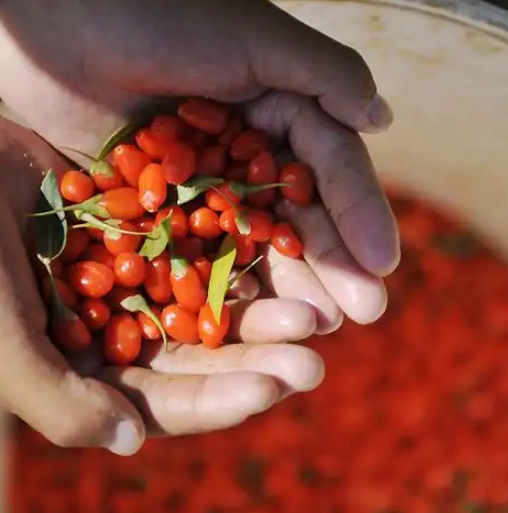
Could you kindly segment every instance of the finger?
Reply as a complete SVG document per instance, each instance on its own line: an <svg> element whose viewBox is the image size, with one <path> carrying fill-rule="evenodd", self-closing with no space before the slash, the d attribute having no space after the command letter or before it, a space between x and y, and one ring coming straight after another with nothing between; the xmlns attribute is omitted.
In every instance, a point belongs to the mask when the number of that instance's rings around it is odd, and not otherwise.
<svg viewBox="0 0 508 513"><path fill-rule="evenodd" d="M238 276L242 271L234 268L230 275L230 279L234 280L228 292L228 296L238 299L253 300L260 294L260 287L259 282L255 276L251 273L246 273L238 277Z"/></svg>
<svg viewBox="0 0 508 513"><path fill-rule="evenodd" d="M288 393L309 391L315 389L322 381L324 377L324 364L322 359L315 351L303 346L288 344L269 344L257 345L236 344L224 346L218 350L211 351L200 345L182 345L173 351L162 351L148 364L151 369L163 373L175 375L201 374L206 375L213 374L239 372L250 372L262 374L276 378Z"/></svg>
<svg viewBox="0 0 508 513"><path fill-rule="evenodd" d="M0 367L0 399L3 408L18 416L55 444L67 447L99 446L108 448L112 452L123 455L134 454L144 441L144 425L137 411L122 395L108 386L88 378L82 378L71 369L63 357L44 334L46 330L46 319L44 307L39 297L24 249L11 212L0 203L0 216L2 220L0 238L8 243L0 245L0 280L1 328L0 361L4 362Z"/></svg>
<svg viewBox="0 0 508 513"><path fill-rule="evenodd" d="M341 44L296 19L272 4L266 3L267 12L264 17L264 37L260 39L257 29L251 34L250 51L252 73L257 82L274 89L296 92L305 95L317 97L322 108L332 117L355 130L374 133L388 128L393 123L393 115L387 102L377 94L376 87L372 74L364 60L358 52L347 46Z"/></svg>
<svg viewBox="0 0 508 513"><path fill-rule="evenodd" d="M308 99L298 95L283 93L272 93L248 106L246 113L251 124L268 131L274 135L281 135L288 131L290 142L295 155L314 169L319 193L326 208L348 249L361 266L374 274L382 276L389 274L396 268L400 259L400 250L397 226L392 211L377 179L371 161L364 144L358 135L343 127L315 107Z"/></svg>
<svg viewBox="0 0 508 513"><path fill-rule="evenodd" d="M271 246L267 246L262 250L264 257L258 265L257 271L270 289L280 298L287 298L307 303L315 308L317 324L315 334L325 334L333 332L339 328L343 320L343 315L336 302L325 289L324 286L306 262L302 260L289 258L279 253Z"/></svg>
<svg viewBox="0 0 508 513"><path fill-rule="evenodd" d="M251 416L267 410L279 400L281 392L275 380L271 377L249 372L228 373L205 376L182 376L166 375L138 367L122 368L112 367L104 370L101 374L101 378L124 393L138 408L142 413L149 432L153 435L179 435L206 432L231 427L239 424Z"/></svg>
<svg viewBox="0 0 508 513"><path fill-rule="evenodd" d="M290 221L297 231L304 248L304 257L330 295L334 299L345 314L357 323L366 324L376 321L384 313L387 303L386 289L382 280L361 269L351 256L337 232L323 207L317 204L306 208L299 207L289 202L282 202L277 208L278 214Z"/></svg>
<svg viewBox="0 0 508 513"><path fill-rule="evenodd" d="M273 298L269 299L260 299L252 302L246 301L237 301L230 303L232 323L229 338L234 341L238 341L250 344L265 344L296 341L306 339L315 333L317 329L317 320L316 311L310 304L290 298Z"/></svg>

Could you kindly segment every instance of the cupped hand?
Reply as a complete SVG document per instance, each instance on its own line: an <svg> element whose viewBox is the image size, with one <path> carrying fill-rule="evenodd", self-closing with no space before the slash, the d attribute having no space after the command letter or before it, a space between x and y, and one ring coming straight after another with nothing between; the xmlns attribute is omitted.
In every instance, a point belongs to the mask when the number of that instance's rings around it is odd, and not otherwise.
<svg viewBox="0 0 508 513"><path fill-rule="evenodd" d="M313 168L322 202L305 209L281 203L279 212L294 224L305 245L305 263L285 258L270 250L260 270L263 278L279 298L305 300L317 310L317 334L336 330L344 314L361 324L375 321L386 308L386 293L382 279L396 268L400 257L397 226L358 131L374 133L386 129L393 120L388 105L377 93L373 77L359 54L297 21L266 0L168 0L115 2L64 0L4 0L0 5L1 97L28 122L31 127L55 146L76 148L91 154L98 150L104 138L140 108L176 96L197 95L240 104L250 124L265 129L274 137L288 137L295 155Z"/></svg>
<svg viewBox="0 0 508 513"><path fill-rule="evenodd" d="M234 338L245 343L229 345L214 351L198 346L171 344L168 352L160 351L158 346L149 346L138 367L109 367L100 356L100 348L94 345L88 353L73 357L60 353L46 335L48 321L25 246L26 213L34 210L43 171L47 169L63 170L69 165L53 149L32 132L0 118L0 407L18 416L54 443L68 447L99 446L121 455L130 455L140 448L146 436L180 435L227 428L269 408L289 394L314 388L323 378L323 362L316 353L305 347L279 343L305 338L316 330L316 313L310 305L291 299L272 299L250 303L238 300L232 308Z"/></svg>

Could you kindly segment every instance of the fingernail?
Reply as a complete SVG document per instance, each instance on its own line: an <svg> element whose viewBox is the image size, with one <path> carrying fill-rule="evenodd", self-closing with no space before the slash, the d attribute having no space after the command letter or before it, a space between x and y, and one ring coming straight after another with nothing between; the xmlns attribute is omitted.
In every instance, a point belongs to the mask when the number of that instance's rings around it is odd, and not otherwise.
<svg viewBox="0 0 508 513"><path fill-rule="evenodd" d="M140 435L134 424L131 420L122 420L117 424L111 441L105 446L109 451L117 455L124 456L129 456L137 452L140 447Z"/></svg>
<svg viewBox="0 0 508 513"><path fill-rule="evenodd" d="M378 94L377 93L370 105L368 109L368 117L370 121L373 126L379 129L385 129L389 127L393 122L393 113L387 101L383 97Z"/></svg>

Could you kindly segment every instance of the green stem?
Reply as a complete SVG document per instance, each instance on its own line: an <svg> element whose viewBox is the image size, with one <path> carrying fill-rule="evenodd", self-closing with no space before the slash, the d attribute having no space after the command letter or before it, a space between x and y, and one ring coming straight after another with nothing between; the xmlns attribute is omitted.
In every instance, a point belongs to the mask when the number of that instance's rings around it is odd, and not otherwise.
<svg viewBox="0 0 508 513"><path fill-rule="evenodd" d="M70 151L76 153L81 156L86 158L94 162L98 162L100 161L96 158L86 153L76 149L69 147L62 146L60 149Z"/></svg>
<svg viewBox="0 0 508 513"><path fill-rule="evenodd" d="M103 231L113 231L117 233L128 235L143 236L153 239L150 233L125 230L118 227L110 224L97 218L91 214L87 212L77 211L75 214L76 218L81 221L86 221L80 225L76 225L72 228L80 227L93 228L97 228Z"/></svg>
<svg viewBox="0 0 508 513"><path fill-rule="evenodd" d="M25 215L28 217L34 218L47 216L56 214L62 212L79 211L77 210L85 211L96 206L99 203L103 196L102 194L99 194L81 203L77 204L70 205L59 209L55 209L48 211L34 213Z"/></svg>
<svg viewBox="0 0 508 513"><path fill-rule="evenodd" d="M79 224L71 226L71 229L84 229L93 228L94 226L89 223L81 223L83 224Z"/></svg>
<svg viewBox="0 0 508 513"><path fill-rule="evenodd" d="M245 184L240 182L230 182L229 186L235 195L241 198L254 194L258 192L270 189L277 188L287 187L290 185L283 183L274 183L254 185Z"/></svg>
<svg viewBox="0 0 508 513"><path fill-rule="evenodd" d="M262 255L260 255L252 262L238 274L232 278L230 277L228 281L229 281L229 288L231 289L236 282L240 279L247 273L265 257Z"/></svg>

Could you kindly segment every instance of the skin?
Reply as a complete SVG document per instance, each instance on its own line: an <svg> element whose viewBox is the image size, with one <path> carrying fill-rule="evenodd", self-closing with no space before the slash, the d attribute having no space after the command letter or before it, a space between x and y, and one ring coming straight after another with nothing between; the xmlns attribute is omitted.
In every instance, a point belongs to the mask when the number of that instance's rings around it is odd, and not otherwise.
<svg viewBox="0 0 508 513"><path fill-rule="evenodd" d="M362 324L376 320L386 308L386 295L382 278L394 270L400 258L396 224L358 131L373 133L386 129L393 120L388 106L376 93L376 86L366 64L356 52L315 32L263 0L173 0L106 2L95 0L4 0L0 5L0 97L51 145L71 147L94 154L108 134L139 110L181 95L199 95L239 104L251 125L267 130L275 138L287 135L296 156L314 168L322 204L303 209L281 203L279 212L293 223L306 247L306 262L297 262L270 251L258 270L260 280L273 289L279 298L232 304L232 324L236 338L245 343L212 352L196 347L174 345L169 353L147 356L146 367L107 368L94 351L78 361L64 358L44 335L47 321L21 239L24 228L23 213L32 208L42 169L67 167L61 156L32 133L6 121L1 121L0 196L0 240L10 240L0 251L1 354L9 365L0 366L0 399L4 408L18 415L56 444L64 446L102 446L124 456L138 451L146 436L194 433L229 427L272 406L289 394L314 389L323 378L323 363L318 355L305 347L281 344L337 329L345 314ZM21 173L26 187L19 187Z"/></svg>

